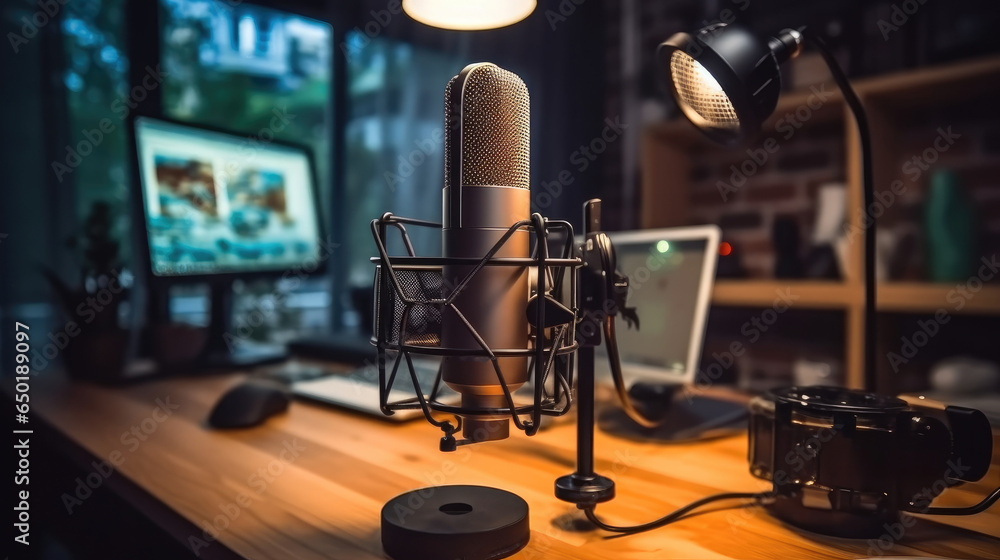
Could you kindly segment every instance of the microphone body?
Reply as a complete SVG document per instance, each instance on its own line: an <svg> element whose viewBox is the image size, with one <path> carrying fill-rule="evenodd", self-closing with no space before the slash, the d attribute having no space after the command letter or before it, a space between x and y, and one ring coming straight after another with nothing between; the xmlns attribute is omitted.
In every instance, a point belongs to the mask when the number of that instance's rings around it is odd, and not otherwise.
<svg viewBox="0 0 1000 560"><path fill-rule="evenodd" d="M445 142L445 186L443 192L442 244L444 257L483 258L515 222L530 218L529 161L529 113L527 88L516 75L487 62L469 65L448 83L445 94L446 129ZM442 317L442 347L476 351L482 348L467 325L473 328L492 351L528 348L529 327L525 310L529 295L527 266L483 266L454 302L460 314L447 307ZM462 395L462 407L469 410L500 409L508 406L493 363L488 358L445 357L442 364L442 380ZM504 439L508 436L510 413L464 415L463 437L476 442ZM527 357L500 357L497 362L511 393L528 380ZM530 257L530 234L526 227L516 230L494 257ZM446 286L455 289L475 266L471 265L445 265L442 272Z"/></svg>

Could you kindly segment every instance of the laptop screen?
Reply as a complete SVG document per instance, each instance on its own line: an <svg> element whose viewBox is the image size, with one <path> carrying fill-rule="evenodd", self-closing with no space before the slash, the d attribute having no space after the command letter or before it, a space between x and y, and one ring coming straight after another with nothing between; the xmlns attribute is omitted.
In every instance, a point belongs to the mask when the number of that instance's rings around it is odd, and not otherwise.
<svg viewBox="0 0 1000 560"><path fill-rule="evenodd" d="M701 354L706 314L713 284L719 236L719 230L714 225L629 232L608 233L616 249L618 269L630 278L628 306L636 308L640 323L639 330L629 327L620 315L617 320L617 337L623 369L631 383L639 379L652 381L686 383L692 382ZM608 371L606 352L602 351L598 364L601 371Z"/></svg>

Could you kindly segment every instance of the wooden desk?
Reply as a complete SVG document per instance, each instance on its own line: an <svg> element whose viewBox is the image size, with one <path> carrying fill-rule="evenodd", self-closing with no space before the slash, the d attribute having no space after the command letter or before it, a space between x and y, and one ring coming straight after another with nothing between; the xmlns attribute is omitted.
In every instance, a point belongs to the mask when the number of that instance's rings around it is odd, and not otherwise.
<svg viewBox="0 0 1000 560"><path fill-rule="evenodd" d="M583 517L574 507L553 497L554 479L573 470L575 424L567 418L528 439L520 432L505 441L465 447L450 455L437 452L438 431L422 421L401 425L299 402L293 403L289 412L253 429L227 432L207 430L203 423L214 401L241 376L164 380L117 390L39 378L32 386L32 412L99 460L119 459L118 472L167 507L159 524L180 542L199 544L200 557L384 559L380 543L379 510L388 499L402 492L434 484L470 483L500 487L522 496L531 506L532 540L516 559L817 558L856 558L878 553L869 542L808 536L785 527L756 507L717 509L648 533L616 538L600 531L573 531ZM647 521L701 497L721 491L761 491L768 487L747 472L745 435L696 444L666 445L628 441L597 433L598 471L615 479L619 497L597 510L609 523L628 524ZM946 519L979 532L919 520L885 555L930 555L967 558L1000 558L1000 513L996 509L974 517ZM995 466L987 476L988 483L946 491L949 504L972 502L1000 481L1000 468ZM201 529L214 523L224 528L213 543ZM176 406L169 417L155 411L158 401ZM125 434L135 426L145 432L143 441Z"/></svg>

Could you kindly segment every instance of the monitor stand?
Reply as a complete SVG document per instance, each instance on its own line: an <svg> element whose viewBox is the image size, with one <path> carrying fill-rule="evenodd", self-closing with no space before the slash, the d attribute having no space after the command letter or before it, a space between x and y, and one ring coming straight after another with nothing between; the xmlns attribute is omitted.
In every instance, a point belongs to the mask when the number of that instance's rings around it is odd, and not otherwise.
<svg viewBox="0 0 1000 560"><path fill-rule="evenodd" d="M206 345L201 356L201 364L207 369L239 369L280 362L288 358L283 346L265 344L242 337L238 331L233 329L232 312L233 290L231 281L214 280L209 283L211 308Z"/></svg>
<svg viewBox="0 0 1000 560"><path fill-rule="evenodd" d="M746 404L711 397L679 384L639 382L630 387L629 396L636 408L651 420L661 421L660 425L654 428L645 428L631 419L619 405L606 406L598 416L598 427L603 431L629 439L647 441L682 442L706 439L736 434L745 431L749 412Z"/></svg>

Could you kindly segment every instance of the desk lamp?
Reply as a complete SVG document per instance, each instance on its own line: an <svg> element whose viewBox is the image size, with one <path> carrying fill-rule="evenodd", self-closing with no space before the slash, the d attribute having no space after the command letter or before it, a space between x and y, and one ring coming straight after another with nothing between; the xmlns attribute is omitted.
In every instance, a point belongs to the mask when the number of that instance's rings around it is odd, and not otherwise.
<svg viewBox="0 0 1000 560"><path fill-rule="evenodd" d="M873 536L898 519L899 512L951 515L976 514L1000 499L1000 488L975 506L964 508L929 507L937 492L920 498L921 488L933 482L956 457L974 466L961 473L945 474L949 485L981 479L989 469L992 441L989 423L981 411L948 405L941 413L891 397L831 387L793 387L773 392L772 398L756 398L751 405L749 456L752 474L773 482L767 505L772 514L795 526L819 533L845 537ZM860 138L864 208L874 206L871 142L868 122L862 104L823 40L805 28L784 30L765 41L742 26L719 23L702 28L693 35L679 32L660 45L657 54L659 69L685 117L712 140L729 147L750 141L776 106L780 88L779 66L799 53L805 41L821 54L854 117ZM875 233L872 226L864 230L864 291L865 313L864 375L866 390L876 389L875 322ZM807 449L808 467L788 473L786 456Z"/></svg>
<svg viewBox="0 0 1000 560"><path fill-rule="evenodd" d="M659 70L670 85L670 91L685 117L713 141L730 147L751 141L758 133L762 124L775 109L780 91L779 65L799 55L804 41L816 49L825 61L855 119L860 139L864 208L871 208L874 203L871 145L868 121L863 107L846 76L821 38L805 28L785 30L765 41L742 26L719 23L702 28L694 34L678 33L659 46L657 54ZM864 230L864 293L865 311L864 376L866 390L876 390L876 351L873 336L876 328L875 291L875 233L873 226Z"/></svg>

